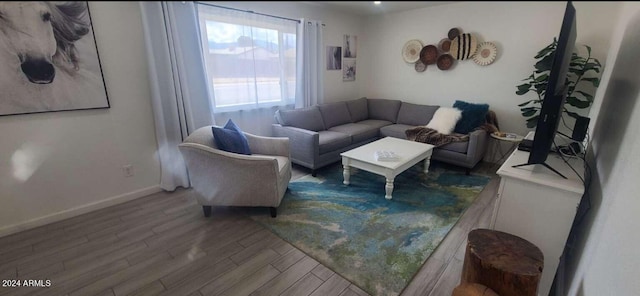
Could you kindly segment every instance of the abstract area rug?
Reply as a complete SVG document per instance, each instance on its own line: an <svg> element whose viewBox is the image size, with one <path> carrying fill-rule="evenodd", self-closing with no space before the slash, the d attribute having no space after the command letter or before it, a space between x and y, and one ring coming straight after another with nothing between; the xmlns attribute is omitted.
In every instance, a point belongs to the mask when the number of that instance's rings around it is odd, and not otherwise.
<svg viewBox="0 0 640 296"><path fill-rule="evenodd" d="M423 174L421 162L395 178L392 201L384 199L385 178L362 170L353 171L349 186L343 185L342 166L337 165L318 171L316 178L309 175L291 182L287 193L278 209L278 218L272 218L267 215L252 215L252 218L304 252L372 295L398 295L412 279L415 274L490 180L487 176L466 175L462 172L446 169L433 162L427 175Z"/></svg>

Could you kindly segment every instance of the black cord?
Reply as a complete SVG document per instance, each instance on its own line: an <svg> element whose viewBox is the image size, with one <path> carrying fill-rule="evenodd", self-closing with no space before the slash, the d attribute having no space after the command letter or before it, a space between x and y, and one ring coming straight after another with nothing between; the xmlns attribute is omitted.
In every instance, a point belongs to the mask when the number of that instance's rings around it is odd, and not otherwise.
<svg viewBox="0 0 640 296"><path fill-rule="evenodd" d="M588 154L590 141L588 129L586 135L587 136L586 140L587 142L586 147L583 147L584 153L583 158L585 169L585 173L586 173L585 177L586 181L584 198L586 203L586 208L581 216L577 217L575 224L579 225L582 221L591 208L591 201L590 197L589 192L590 185L592 181L592 172L591 167L588 162L586 158Z"/></svg>
<svg viewBox="0 0 640 296"><path fill-rule="evenodd" d="M556 151L558 151L558 153L563 161L570 167L582 182L583 183L583 187L585 187L585 193L586 191L586 184L584 179L573 167L568 161L560 151L558 148L558 147L554 140L553 143L554 147L555 146Z"/></svg>
<svg viewBox="0 0 640 296"><path fill-rule="evenodd" d="M573 131L574 130L570 128L565 121L564 116L561 115L560 118L561 116L561 120L564 126L569 130Z"/></svg>
<svg viewBox="0 0 640 296"><path fill-rule="evenodd" d="M592 180L592 171L587 158L589 152L590 142L589 133L587 129L586 137L586 145L580 144L584 153L581 158L583 161L585 172L585 190L577 209L576 217L574 218L566 245L565 249L568 254L572 257L575 249L576 238L579 234L577 228L582 224L584 220L587 216L592 207L589 188Z"/></svg>
<svg viewBox="0 0 640 296"><path fill-rule="evenodd" d="M559 131L557 131L557 133L569 139L573 139L571 137Z"/></svg>
<svg viewBox="0 0 640 296"><path fill-rule="evenodd" d="M592 205L589 192L590 185L592 181L592 172L591 167L588 162L586 158L587 157L590 145L589 144L590 141L587 130L587 144L586 146L581 143L580 144L584 152L580 158L583 162L583 167L585 171L584 179L580 178L583 183L584 188L583 199L585 203L584 209L580 212L578 212L572 227L576 225L580 225L583 221L587 214L590 210ZM560 152L561 157L569 167L577 173L573 167L566 161ZM579 173L577 177L580 177Z"/></svg>

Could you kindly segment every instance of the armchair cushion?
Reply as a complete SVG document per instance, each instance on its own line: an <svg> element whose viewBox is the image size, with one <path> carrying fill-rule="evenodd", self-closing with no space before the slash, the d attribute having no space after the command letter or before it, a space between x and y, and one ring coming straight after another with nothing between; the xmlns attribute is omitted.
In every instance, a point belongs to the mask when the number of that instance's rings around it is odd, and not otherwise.
<svg viewBox="0 0 640 296"><path fill-rule="evenodd" d="M212 126L212 131L214 136L214 140L218 148L224 151L242 154L247 155L251 154L247 139L244 134L237 125L236 126L230 118L223 128Z"/></svg>

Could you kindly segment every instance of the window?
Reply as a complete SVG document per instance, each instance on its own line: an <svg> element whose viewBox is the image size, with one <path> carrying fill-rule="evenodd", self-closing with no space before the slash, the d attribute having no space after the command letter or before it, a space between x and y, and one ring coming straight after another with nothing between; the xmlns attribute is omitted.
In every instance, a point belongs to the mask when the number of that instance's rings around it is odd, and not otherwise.
<svg viewBox="0 0 640 296"><path fill-rule="evenodd" d="M294 103L296 84L296 30L297 22L245 12L208 6L200 4L198 10L204 58L212 94L212 100L215 112L231 111L290 104Z"/></svg>

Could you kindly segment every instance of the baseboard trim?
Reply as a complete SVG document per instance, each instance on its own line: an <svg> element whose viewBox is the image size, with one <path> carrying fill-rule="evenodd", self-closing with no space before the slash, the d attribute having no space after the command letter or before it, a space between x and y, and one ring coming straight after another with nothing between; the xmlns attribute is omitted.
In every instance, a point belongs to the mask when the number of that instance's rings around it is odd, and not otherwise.
<svg viewBox="0 0 640 296"><path fill-rule="evenodd" d="M162 191L160 185L150 186L151 187L144 188L131 192L112 197L102 200L70 209L33 219L23 222L7 226L0 228L0 237L31 229L56 222L84 214L111 206L123 203L155 193Z"/></svg>

